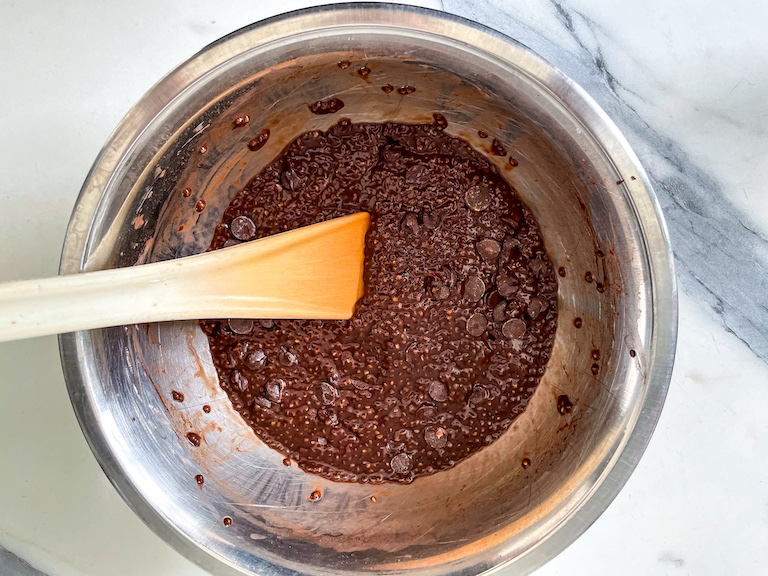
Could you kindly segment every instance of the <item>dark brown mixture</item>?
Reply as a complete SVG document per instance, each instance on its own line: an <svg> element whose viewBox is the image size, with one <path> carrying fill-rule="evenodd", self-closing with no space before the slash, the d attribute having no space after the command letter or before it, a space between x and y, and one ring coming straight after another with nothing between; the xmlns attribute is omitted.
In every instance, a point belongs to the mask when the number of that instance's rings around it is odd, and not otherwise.
<svg viewBox="0 0 768 576"><path fill-rule="evenodd" d="M336 98L332 98L327 100L318 101L308 104L308 106L311 112L318 115L322 115L335 113L342 109L345 105L343 101Z"/></svg>
<svg viewBox="0 0 768 576"><path fill-rule="evenodd" d="M561 415L565 415L571 413L573 409L573 403L567 395L560 395L557 399L557 407L558 411Z"/></svg>
<svg viewBox="0 0 768 576"><path fill-rule="evenodd" d="M366 254L366 291L351 321L205 321L200 324L208 337L221 384L236 410L266 443L297 463L303 470L335 480L365 482L406 482L450 467L497 439L524 410L549 360L556 324L556 278L534 218L490 162L464 142L443 132L444 124L436 118L435 125L353 124L344 119L327 131L303 134L234 197L216 230L210 250L361 211L372 214Z"/></svg>
<svg viewBox="0 0 768 576"><path fill-rule="evenodd" d="M257 151L261 149L267 142L269 138L270 132L269 128L265 128L254 138L248 142L248 148L252 151Z"/></svg>
<svg viewBox="0 0 768 576"><path fill-rule="evenodd" d="M201 439L200 435L194 432L189 432L186 436L189 442L195 447L199 447L201 443Z"/></svg>

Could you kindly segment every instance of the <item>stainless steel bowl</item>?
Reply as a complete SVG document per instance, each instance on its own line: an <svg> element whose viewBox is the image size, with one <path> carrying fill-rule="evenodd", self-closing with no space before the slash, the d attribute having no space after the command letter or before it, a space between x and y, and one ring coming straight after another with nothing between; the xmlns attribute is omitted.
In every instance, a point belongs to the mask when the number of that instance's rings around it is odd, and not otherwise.
<svg viewBox="0 0 768 576"><path fill-rule="evenodd" d="M331 483L282 464L280 455L265 446L241 420L219 387L206 340L194 322L131 326L62 335L61 354L72 403L95 456L119 492L148 525L183 554L216 574L477 574L508 566L508 573L527 574L567 546L595 520L622 487L641 456L661 411L674 356L677 319L675 282L665 226L646 174L613 123L576 84L523 46L480 25L435 11L392 5L352 4L298 11L249 26L210 45L165 77L131 110L104 147L86 181L73 214L62 256L61 273L121 266L197 253L208 245L214 225L233 195L298 133L327 127L344 115L354 121L430 122L435 111L448 117L448 130L484 151L490 144L476 135L480 129L500 139L520 164L513 168L504 158L492 157L537 216L555 266L567 269L559 289L559 324L552 359L528 409L498 441L453 468L404 486ZM317 116L308 112L307 102L337 95L347 104L339 115ZM264 126L273 134L261 152L250 152L245 144ZM555 401L566 393L576 405L571 415L559 415ZM413 95L384 94L381 85L415 85ZM232 131L231 122L240 112L251 115L249 128ZM184 436L192 430L204 438L195 449ZM198 197L208 202L201 216L191 208ZM185 392L184 404L171 401L172 388ZM602 292L584 278L588 271L605 287ZM373 71L366 79L354 73L363 63ZM318 503L307 499L316 487L325 494ZM186 186L194 192L191 201L179 193ZM206 479L202 489L194 479L199 473ZM533 462L526 470L520 464L525 456ZM338 61L351 61L349 70L337 66Z"/></svg>

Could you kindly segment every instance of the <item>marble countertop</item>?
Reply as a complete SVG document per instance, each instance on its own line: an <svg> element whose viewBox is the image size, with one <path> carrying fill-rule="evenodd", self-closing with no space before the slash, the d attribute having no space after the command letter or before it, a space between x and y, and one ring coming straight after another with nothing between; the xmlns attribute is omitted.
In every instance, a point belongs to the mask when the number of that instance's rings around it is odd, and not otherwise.
<svg viewBox="0 0 768 576"><path fill-rule="evenodd" d="M768 97L768 3L758 2L567 0L530 2L503 0L424 0L416 4L453 12L494 27L534 49L580 83L619 125L650 174L668 222L680 281L680 327L677 359L666 406L648 450L625 488L597 522L573 545L535 574L542 576L613 575L763 575L768 564L768 327ZM255 20L312 4L302 0L285 0L278 5L242 0L225 3L186 1L89 2L84 0L65 3L1 3L0 119L0 281L55 274L66 225L82 181L108 135L133 104L161 76L209 42ZM203 572L165 545L129 510L101 472L78 427L64 386L54 337L0 344L0 574L67 576L203 576Z"/></svg>

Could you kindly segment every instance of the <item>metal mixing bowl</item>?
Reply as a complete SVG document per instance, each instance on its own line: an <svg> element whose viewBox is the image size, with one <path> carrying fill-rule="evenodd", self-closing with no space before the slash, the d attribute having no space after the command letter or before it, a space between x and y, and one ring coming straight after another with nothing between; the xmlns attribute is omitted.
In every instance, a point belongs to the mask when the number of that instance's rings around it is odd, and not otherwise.
<svg viewBox="0 0 768 576"><path fill-rule="evenodd" d="M502 141L520 165L514 168L505 157L490 156L536 214L554 265L567 271L559 281L559 324L552 357L542 381L526 411L499 440L449 470L403 485L336 484L283 465L281 456L264 445L236 413L218 385L206 339L194 321L121 327L62 335L61 354L70 394L81 426L99 462L119 492L148 525L183 554L216 574L477 574L503 567L516 574L526 574L566 547L607 507L637 464L661 411L672 367L677 321L675 281L665 227L648 179L628 145L600 108L566 76L516 42L477 24L438 12L401 6L364 4L323 7L291 13L249 26L210 45L164 78L131 110L104 147L86 181L74 211L63 252L61 273L131 265L201 252L208 246L214 225L235 193L301 131L326 128L343 116L356 121L430 122L435 111L448 118L448 131L487 151L490 140L477 136L480 129ZM324 116L311 115L306 103L333 96L346 102L341 113ZM265 126L272 132L266 148L252 153L245 144ZM404 96L380 90L384 84L415 86L416 92ZM575 403L571 414L560 415L556 403L564 393ZM232 120L242 112L251 115L249 127L232 131ZM184 436L192 430L204 438L200 447L193 447ZM171 400L172 388L185 392L183 404ZM191 207L202 197L208 206L200 215ZM363 63L373 71L366 79L355 73ZM319 487L324 497L316 503L307 497ZM202 489L194 479L199 473L206 479ZM190 187L191 199L179 192Z"/></svg>

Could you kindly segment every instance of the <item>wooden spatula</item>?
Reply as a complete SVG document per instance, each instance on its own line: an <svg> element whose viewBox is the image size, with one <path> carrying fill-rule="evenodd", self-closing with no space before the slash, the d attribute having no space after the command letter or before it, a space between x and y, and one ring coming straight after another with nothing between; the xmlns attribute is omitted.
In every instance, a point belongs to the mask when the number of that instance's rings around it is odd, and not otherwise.
<svg viewBox="0 0 768 576"><path fill-rule="evenodd" d="M368 213L358 213L228 248L174 260L111 270L0 284L0 341L118 325L173 320L225 318L299 319L349 319L353 313L356 302L362 295L365 237L369 224Z"/></svg>

